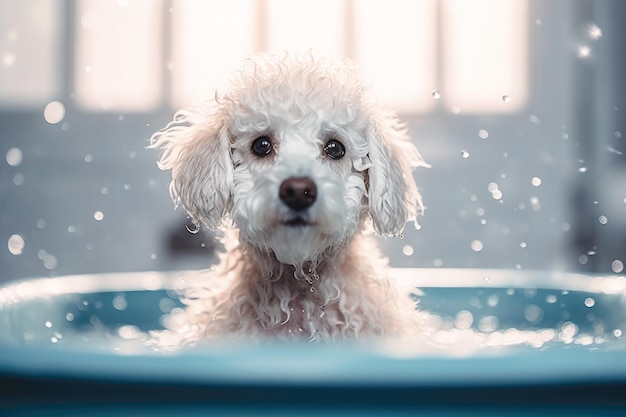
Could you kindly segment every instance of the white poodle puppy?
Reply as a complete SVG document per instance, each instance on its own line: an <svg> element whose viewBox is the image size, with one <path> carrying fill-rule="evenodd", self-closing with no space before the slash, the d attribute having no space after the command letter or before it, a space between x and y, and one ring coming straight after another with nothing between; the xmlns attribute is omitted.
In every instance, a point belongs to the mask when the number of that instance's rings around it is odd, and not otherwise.
<svg viewBox="0 0 626 417"><path fill-rule="evenodd" d="M287 54L280 56L264 56L247 61L228 88L203 107L180 110L169 125L151 138L151 148L163 149L159 168L172 171L171 197L184 208L194 223L209 230L223 230L226 251L216 269L203 273L202 284L186 291L186 309L174 322L184 342L194 343L218 336L269 337L273 339L348 340L365 337L400 336L419 330L419 319L414 300L398 291L388 278L388 266L366 231L373 229L382 236L399 236L408 220L415 222L424 207L412 176L414 166L427 166L394 116L379 111L350 64L314 58L309 54L296 56Z"/></svg>

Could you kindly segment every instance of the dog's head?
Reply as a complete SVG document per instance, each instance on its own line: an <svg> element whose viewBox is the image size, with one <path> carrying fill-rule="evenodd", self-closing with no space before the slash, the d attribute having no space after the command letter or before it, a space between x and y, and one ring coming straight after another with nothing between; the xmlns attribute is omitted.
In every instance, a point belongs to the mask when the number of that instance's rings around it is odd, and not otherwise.
<svg viewBox="0 0 626 417"><path fill-rule="evenodd" d="M152 137L150 147L163 149L159 167L172 170L171 196L185 208L193 221L211 229L219 228L228 218L240 229L240 238L251 245L273 252L279 261L294 265L315 259L323 252L337 247L352 237L367 219L371 218L375 230L382 235L399 235L407 221L415 221L422 208L421 199L412 176L412 169L425 163L402 127L393 116L377 111L374 103L368 99L362 84L351 66L305 56L263 57L248 61L228 89L204 107L181 110L167 127Z"/></svg>

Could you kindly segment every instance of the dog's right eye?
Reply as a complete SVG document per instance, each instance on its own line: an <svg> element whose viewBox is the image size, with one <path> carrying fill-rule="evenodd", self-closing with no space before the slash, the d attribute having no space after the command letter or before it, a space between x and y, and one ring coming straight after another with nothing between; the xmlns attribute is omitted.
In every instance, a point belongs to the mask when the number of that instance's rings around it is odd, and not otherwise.
<svg viewBox="0 0 626 417"><path fill-rule="evenodd" d="M264 157L268 155L272 152L273 147L269 137L267 136L261 136L254 140L252 144L251 150L255 155L260 157Z"/></svg>

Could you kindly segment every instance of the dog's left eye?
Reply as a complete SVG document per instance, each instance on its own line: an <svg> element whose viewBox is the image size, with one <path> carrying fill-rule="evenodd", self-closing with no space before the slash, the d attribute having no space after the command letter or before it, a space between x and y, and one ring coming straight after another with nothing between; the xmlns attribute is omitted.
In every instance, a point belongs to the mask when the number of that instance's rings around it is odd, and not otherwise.
<svg viewBox="0 0 626 417"><path fill-rule="evenodd" d="M260 157L264 157L268 155L272 152L272 144L268 136L261 136L253 141L251 149L254 154Z"/></svg>
<svg viewBox="0 0 626 417"><path fill-rule="evenodd" d="M326 144L323 150L330 158L338 160L342 158L345 154L345 148L342 143L335 139L330 139Z"/></svg>

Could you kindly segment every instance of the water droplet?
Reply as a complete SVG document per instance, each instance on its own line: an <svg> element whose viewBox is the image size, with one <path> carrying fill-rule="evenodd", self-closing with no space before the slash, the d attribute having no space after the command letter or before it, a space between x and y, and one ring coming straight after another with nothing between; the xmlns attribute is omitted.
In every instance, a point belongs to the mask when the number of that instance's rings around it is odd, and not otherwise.
<svg viewBox="0 0 626 417"><path fill-rule="evenodd" d="M23 185L24 181L24 176L20 173L18 173L14 175L13 180L14 185L19 186Z"/></svg>
<svg viewBox="0 0 626 417"><path fill-rule="evenodd" d="M457 105L453 105L450 110L453 114L457 115L461 113L463 108Z"/></svg>
<svg viewBox="0 0 626 417"><path fill-rule="evenodd" d="M490 277L484 277L484 282L488 283L492 280L491 279Z"/></svg>
<svg viewBox="0 0 626 417"><path fill-rule="evenodd" d="M16 147L12 147L7 151L6 156L6 160L9 165L13 167L16 167L20 165L22 161L23 157L22 151L18 148Z"/></svg>
<svg viewBox="0 0 626 417"><path fill-rule="evenodd" d="M69 322L73 321L75 317L73 313L69 312L68 312L65 317L68 322Z"/></svg>
<svg viewBox="0 0 626 417"><path fill-rule="evenodd" d="M37 228L40 229L44 229L46 226L46 221L43 219L38 219L36 223Z"/></svg>
<svg viewBox="0 0 626 417"><path fill-rule="evenodd" d="M588 262L588 256L583 254L578 257L578 262L582 265L586 265Z"/></svg>
<svg viewBox="0 0 626 417"><path fill-rule="evenodd" d="M47 321L44 323L46 328L52 328L52 323L51 321Z"/></svg>
<svg viewBox="0 0 626 417"><path fill-rule="evenodd" d="M589 46L585 45L581 45L578 47L577 54L579 58L588 58L590 55L591 49Z"/></svg>
<svg viewBox="0 0 626 417"><path fill-rule="evenodd" d="M613 331L613 335L618 338L622 338L621 337L623 333L621 329L616 329Z"/></svg>
<svg viewBox="0 0 626 417"><path fill-rule="evenodd" d="M100 192L101 192L102 195L107 195L109 193L109 189L106 187L102 187Z"/></svg>
<svg viewBox="0 0 626 417"><path fill-rule="evenodd" d="M557 299L558 298L554 295L549 295L547 296L546 297L546 302L550 304L552 304L556 303Z"/></svg>
<svg viewBox="0 0 626 417"><path fill-rule="evenodd" d="M541 209L540 201L538 197L534 196L530 198L531 207L536 211L540 211Z"/></svg>
<svg viewBox="0 0 626 417"><path fill-rule="evenodd" d="M128 305L125 295L121 294L116 296L115 296L112 301L112 305L116 310L121 311L125 310L126 309Z"/></svg>
<svg viewBox="0 0 626 417"><path fill-rule="evenodd" d="M102 221L104 217L104 215L102 211L95 211L93 214L94 219L97 221Z"/></svg>
<svg viewBox="0 0 626 417"><path fill-rule="evenodd" d="M603 34L602 35L602 30L595 24L589 24L587 28L587 34L589 38L595 41L601 38Z"/></svg>
<svg viewBox="0 0 626 417"><path fill-rule="evenodd" d="M473 314L469 311L465 310L461 310L456 314L454 324L456 328L461 330L470 328L472 324L474 319Z"/></svg>
<svg viewBox="0 0 626 417"><path fill-rule="evenodd" d="M531 184L536 187L539 187L542 183L542 182L541 178L537 177L533 177L531 180Z"/></svg>
<svg viewBox="0 0 626 417"><path fill-rule="evenodd" d="M435 90L432 93L432 95L433 99L437 100L441 98L441 93L439 91Z"/></svg>
<svg viewBox="0 0 626 417"><path fill-rule="evenodd" d="M131 189L131 185L129 184L124 184L123 189L127 191Z"/></svg>
<svg viewBox="0 0 626 417"><path fill-rule="evenodd" d="M94 158L92 154L86 154L84 157L84 161L87 163L91 163L92 162Z"/></svg>
<svg viewBox="0 0 626 417"><path fill-rule="evenodd" d="M541 320L543 316L543 309L537 305L531 304L525 308L524 312L524 316L526 320L532 323L537 322Z"/></svg>
<svg viewBox="0 0 626 417"><path fill-rule="evenodd" d="M584 173L587 172L588 168L583 166L583 167L578 168L578 172Z"/></svg>
<svg viewBox="0 0 626 417"><path fill-rule="evenodd" d="M433 260L433 266L438 268L443 266L443 260L439 258L437 258Z"/></svg>
<svg viewBox="0 0 626 417"><path fill-rule="evenodd" d="M510 96L506 95L503 95L502 98L503 102L507 103L510 102Z"/></svg>
<svg viewBox="0 0 626 417"><path fill-rule="evenodd" d="M542 20L540 19L535 19L535 23L538 27L539 26L542 24Z"/></svg>
<svg viewBox="0 0 626 417"><path fill-rule="evenodd" d="M481 129L480 131L479 129L478 136L482 139L487 139L489 136L489 132L487 130Z"/></svg>
<svg viewBox="0 0 626 417"><path fill-rule="evenodd" d="M473 240L470 245L471 249L476 252L480 252L483 248L483 243L479 240Z"/></svg>
<svg viewBox="0 0 626 417"><path fill-rule="evenodd" d="M200 225L194 222L193 222L185 224L185 227L188 232L192 234L198 234L201 228Z"/></svg>
<svg viewBox="0 0 626 417"><path fill-rule="evenodd" d="M600 224L604 225L608 223L608 218L606 216L602 215L600 216L599 216L598 220Z"/></svg>
<svg viewBox="0 0 626 417"><path fill-rule="evenodd" d="M68 232L72 234L74 234L76 231L76 227L73 225L69 225L67 229Z"/></svg>
<svg viewBox="0 0 626 417"><path fill-rule="evenodd" d="M57 101L52 101L45 106L44 111L44 118L48 123L52 124L56 124L62 121L65 115L65 107L61 102Z"/></svg>
<svg viewBox="0 0 626 417"><path fill-rule="evenodd" d="M532 114L529 117L529 121L534 125L539 125L541 123L539 118L536 115Z"/></svg>
<svg viewBox="0 0 626 417"><path fill-rule="evenodd" d="M137 154L136 153L135 151L131 151L130 153L129 151L129 158L131 159L135 159Z"/></svg>
<svg viewBox="0 0 626 417"><path fill-rule="evenodd" d="M593 307L595 304L595 300L593 298L589 297L584 300L584 305L589 308Z"/></svg>
<svg viewBox="0 0 626 417"><path fill-rule="evenodd" d="M11 254L16 256L22 254L25 244L23 237L17 234L14 234L9 237L8 242L8 249Z"/></svg>
<svg viewBox="0 0 626 417"><path fill-rule="evenodd" d="M15 54L11 52L8 52L3 55L2 60L2 64L4 68L8 68L13 66L16 62L16 58Z"/></svg>
<svg viewBox="0 0 626 417"><path fill-rule="evenodd" d="M527 247L527 243L525 242L520 242L520 246L521 248L525 248Z"/></svg>
<svg viewBox="0 0 626 417"><path fill-rule="evenodd" d="M309 289L309 290L311 293L315 292L315 287L311 286Z"/></svg>
<svg viewBox="0 0 626 417"><path fill-rule="evenodd" d="M152 260L156 260L158 257L156 253L152 253L151 255L150 253L150 259Z"/></svg>
<svg viewBox="0 0 626 417"><path fill-rule="evenodd" d="M614 134L615 137L619 139L623 138L622 137L622 135L621 131L615 131Z"/></svg>
<svg viewBox="0 0 626 417"><path fill-rule="evenodd" d="M624 265L622 261L620 260L614 260L611 265L611 268L614 273L619 273L623 272L624 268Z"/></svg>
<svg viewBox="0 0 626 417"><path fill-rule="evenodd" d="M413 247L409 245L405 245L402 249L402 253L406 256L412 256L414 253L414 249Z"/></svg>
<svg viewBox="0 0 626 417"><path fill-rule="evenodd" d="M466 159L470 157L470 153L466 150L462 150L461 153L462 157L465 159Z"/></svg>
<svg viewBox="0 0 626 417"><path fill-rule="evenodd" d="M478 327L480 331L487 333L495 331L498 327L499 323L499 319L495 316L487 316L482 318L481 318L478 323Z"/></svg>
<svg viewBox="0 0 626 417"><path fill-rule="evenodd" d="M579 328L576 324L569 321L562 323L561 330L561 337L564 339L570 339L574 337L578 332Z"/></svg>
<svg viewBox="0 0 626 417"><path fill-rule="evenodd" d="M50 270L54 270L58 266L58 262L57 258L53 255L49 254L46 254L45 258L43 260L43 264L46 269Z"/></svg>

